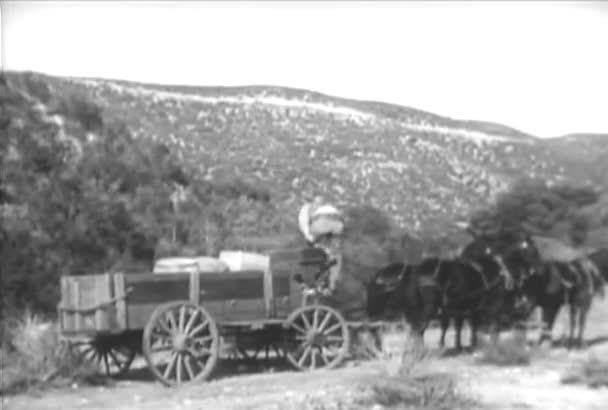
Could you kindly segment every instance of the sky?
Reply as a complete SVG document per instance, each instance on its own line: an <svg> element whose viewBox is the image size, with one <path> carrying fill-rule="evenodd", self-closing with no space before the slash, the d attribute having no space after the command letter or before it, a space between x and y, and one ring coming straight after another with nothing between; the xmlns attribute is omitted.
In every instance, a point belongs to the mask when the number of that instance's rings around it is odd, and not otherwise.
<svg viewBox="0 0 608 410"><path fill-rule="evenodd" d="M401 104L455 118L498 122L544 138L577 132L608 133L608 2L560 1L423 2L403 1L379 2L278 2L229 1L144 2L45 1L3 0L1 4L2 22L2 69L29 70L55 75L111 78L154 83L196 85L275 85L309 89L336 96Z"/></svg>

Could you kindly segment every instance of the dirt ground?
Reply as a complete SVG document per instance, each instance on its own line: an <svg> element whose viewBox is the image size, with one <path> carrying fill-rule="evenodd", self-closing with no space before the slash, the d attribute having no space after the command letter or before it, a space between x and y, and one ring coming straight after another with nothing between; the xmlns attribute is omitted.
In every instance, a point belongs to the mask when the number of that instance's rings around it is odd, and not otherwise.
<svg viewBox="0 0 608 410"><path fill-rule="evenodd" d="M59 409L199 409L314 409L353 408L348 404L364 393L367 381L386 372L386 366L375 362L349 363L338 369L308 373L300 373L284 368L279 364L261 362L253 367L244 368L243 364L227 364L221 367L212 381L178 388L165 388L151 378L145 368L136 368L123 380L110 387L78 387L35 394L26 394L2 398L2 410ZM589 345L586 349L571 351L561 348L543 348L529 366L503 367L474 363L475 355L467 354L432 359L425 365L432 370L455 375L459 390L481 403L485 409L526 409L579 410L608 409L608 388L592 389L583 386L560 384L560 378L567 369L592 354L608 357L608 299L595 301L590 316L586 339ZM565 329L567 317L562 312L554 330L554 338L558 338ZM425 340L431 346L436 346L438 331L432 330ZM449 345L454 340L451 330L447 338ZM528 336L535 339L538 335L533 332ZM391 343L401 343L400 339ZM339 401L343 407L336 406Z"/></svg>

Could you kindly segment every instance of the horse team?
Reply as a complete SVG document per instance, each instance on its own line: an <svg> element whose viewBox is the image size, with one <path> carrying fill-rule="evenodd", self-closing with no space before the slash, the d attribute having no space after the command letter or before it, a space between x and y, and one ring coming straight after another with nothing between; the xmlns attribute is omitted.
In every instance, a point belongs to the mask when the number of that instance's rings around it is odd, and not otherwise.
<svg viewBox="0 0 608 410"><path fill-rule="evenodd" d="M568 306L570 317L570 329L567 347L582 346L586 319L594 296L603 294L604 281L608 280L608 249L600 249L571 262L546 261L542 259L539 251L530 235L524 232L514 233L497 238L483 235L469 229L474 239L458 256L449 259L439 258L428 258L416 264L397 263L381 268L367 286L367 313L370 318L390 320L400 316L405 318L414 333L422 343L425 330L433 320L439 321L441 330L440 347L445 347L445 336L451 321L455 328L455 349L462 350L461 332L465 320L469 323L471 336L470 345L472 349L476 348L478 331L484 326L489 332L492 343L497 343L500 331L515 324L522 324L538 306L541 310L543 326L539 343L551 338L552 329L558 313L563 306ZM574 334L578 323L578 332Z"/></svg>

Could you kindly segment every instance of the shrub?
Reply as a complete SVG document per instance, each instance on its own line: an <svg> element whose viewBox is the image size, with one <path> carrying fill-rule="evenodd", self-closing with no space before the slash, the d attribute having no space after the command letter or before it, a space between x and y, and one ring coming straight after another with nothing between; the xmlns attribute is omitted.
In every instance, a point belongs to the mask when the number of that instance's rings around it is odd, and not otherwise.
<svg viewBox="0 0 608 410"><path fill-rule="evenodd" d="M473 408L476 403L458 391L456 384L450 375L433 371L430 363L438 357L416 339L408 335L406 331L397 330L397 326L393 324L392 328L382 333L382 348L379 356L376 360L381 366L382 371L380 376L376 376L370 381L368 395L358 400L368 408L373 405L379 405L386 408L409 409L442 409Z"/></svg>
<svg viewBox="0 0 608 410"><path fill-rule="evenodd" d="M67 345L61 342L58 330L54 323L41 321L37 316L26 311L21 318L14 318L5 322L9 340L3 345L1 366L2 376L0 380L0 394L12 394L34 388L57 387L75 383L84 384L106 384L108 380L98 374L98 370L93 365L70 353Z"/></svg>

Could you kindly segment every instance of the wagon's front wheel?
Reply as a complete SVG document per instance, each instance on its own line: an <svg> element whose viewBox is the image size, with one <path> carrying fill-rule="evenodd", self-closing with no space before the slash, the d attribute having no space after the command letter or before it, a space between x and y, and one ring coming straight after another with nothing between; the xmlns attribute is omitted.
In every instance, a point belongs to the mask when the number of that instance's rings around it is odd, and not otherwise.
<svg viewBox="0 0 608 410"><path fill-rule="evenodd" d="M287 319L285 324L289 332L286 356L289 362L300 370L312 370L322 368L333 368L341 364L350 349L350 333L346 322L340 313L330 307L322 305L308 305L294 311Z"/></svg>
<svg viewBox="0 0 608 410"><path fill-rule="evenodd" d="M213 371L218 361L220 340L217 324L208 312L203 308L187 302L176 302L159 306L153 313L144 330L143 341L143 353L149 368L155 377L165 385L169 386L207 379Z"/></svg>

